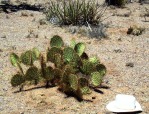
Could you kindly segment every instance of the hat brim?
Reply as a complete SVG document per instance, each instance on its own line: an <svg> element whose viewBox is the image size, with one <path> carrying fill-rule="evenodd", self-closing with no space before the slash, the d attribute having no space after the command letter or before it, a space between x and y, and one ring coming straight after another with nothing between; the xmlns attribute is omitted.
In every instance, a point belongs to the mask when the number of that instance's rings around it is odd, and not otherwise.
<svg viewBox="0 0 149 114"><path fill-rule="evenodd" d="M121 109L117 108L115 104L117 103L114 101L110 102L106 107L109 111L114 112L133 112L142 111L141 105L136 101L136 105L135 103L136 106L135 109L131 110Z"/></svg>

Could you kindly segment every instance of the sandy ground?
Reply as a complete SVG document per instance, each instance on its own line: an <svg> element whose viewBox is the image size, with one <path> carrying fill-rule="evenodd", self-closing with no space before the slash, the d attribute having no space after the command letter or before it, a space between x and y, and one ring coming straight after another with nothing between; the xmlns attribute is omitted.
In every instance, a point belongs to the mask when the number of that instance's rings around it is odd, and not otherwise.
<svg viewBox="0 0 149 114"><path fill-rule="evenodd" d="M22 10L16 12L12 12L8 14L3 12L0 13L0 114L110 114L110 112L106 109L106 105L112 100L114 100L116 94L121 93L126 94L130 94L135 96L141 105L143 110L142 114L149 114L149 49L149 22L144 22L144 18L139 16L144 12L144 7L149 7L147 4L141 5L137 3L133 3L128 5L123 9L117 9L108 8L105 15L107 16L113 13L115 14L103 22L109 24L108 33L109 38L100 40L94 38L93 39L76 34L71 34L64 28L57 27L52 25L48 23L44 25L40 25L39 20L41 19L45 19L45 15L42 12ZM104 82L111 89L100 89L103 93L96 92L92 92L92 94L84 97L87 101L79 102L72 97L68 97L64 94L58 91L56 87L52 88L44 89L46 88L30 89L33 87L26 87L26 91L18 93L14 93L18 88L12 88L10 84L10 80L12 76L18 70L12 66L9 60L9 56L12 51L19 54L26 50L34 47L38 47L40 51L44 52L49 45L49 40L52 36L57 34L61 36L66 44L69 44L71 39L75 38L77 42L81 41L86 43L86 51L90 56L97 55L100 59L102 63L106 65L108 71L105 77ZM146 28L145 32L141 36L127 35L127 30L131 25L136 25L141 26ZM130 12L132 12L129 17L124 17L123 15ZM126 66L127 63L132 63L135 65L132 67ZM26 15L22 15L25 13Z"/></svg>

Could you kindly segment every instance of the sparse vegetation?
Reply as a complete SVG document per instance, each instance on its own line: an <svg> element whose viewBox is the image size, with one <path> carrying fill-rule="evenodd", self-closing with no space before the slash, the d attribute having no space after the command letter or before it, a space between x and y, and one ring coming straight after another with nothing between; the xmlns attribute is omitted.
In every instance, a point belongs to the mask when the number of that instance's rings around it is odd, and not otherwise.
<svg viewBox="0 0 149 114"><path fill-rule="evenodd" d="M106 67L102 64L100 62L96 57L88 57L88 56L85 52L85 44L80 42L76 43L73 39L70 46L65 46L63 41L61 37L56 35L51 38L50 44L51 46L52 47L47 50L46 58L43 54L41 54L37 48L34 48L23 53L22 53L20 57L14 53L10 54L10 58L12 65L19 68L19 72L13 76L11 80L11 84L13 87L20 86L20 90L22 90L24 85L28 82L30 82L35 85L44 80L46 84L46 87L53 86L59 86L59 89L65 93L70 94L72 94L82 99L83 94L87 94L91 92L91 88L95 88L101 85L103 78L106 73ZM40 61L40 66L39 68L33 63L37 60ZM25 72L21 65L22 63L28 67L27 71ZM54 66L47 64L50 63L54 64Z"/></svg>
<svg viewBox="0 0 149 114"><path fill-rule="evenodd" d="M84 25L88 22L89 24L96 25L100 22L106 9L106 8L103 7L103 5L99 5L97 2L93 1L80 0L76 0L68 1L64 0L61 2L50 2L50 5L46 12L47 18L51 22L56 23L54 22L64 25Z"/></svg>
<svg viewBox="0 0 149 114"><path fill-rule="evenodd" d="M128 29L127 34L137 35L137 36L142 34L145 30L146 29L142 27L132 26Z"/></svg>

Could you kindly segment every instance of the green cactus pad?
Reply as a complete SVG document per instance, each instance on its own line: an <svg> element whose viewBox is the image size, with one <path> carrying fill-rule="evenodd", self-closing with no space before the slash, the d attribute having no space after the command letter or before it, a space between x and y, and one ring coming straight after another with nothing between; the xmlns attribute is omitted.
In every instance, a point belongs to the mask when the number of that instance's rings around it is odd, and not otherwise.
<svg viewBox="0 0 149 114"><path fill-rule="evenodd" d="M83 77L79 79L79 86L82 93L83 94L87 94L91 92L89 88L89 80L85 78L83 78Z"/></svg>
<svg viewBox="0 0 149 114"><path fill-rule="evenodd" d="M54 47L52 47L49 51L48 49L47 56L47 60L53 62L55 61L55 54L59 54L62 55L63 53L63 52L60 48Z"/></svg>
<svg viewBox="0 0 149 114"><path fill-rule="evenodd" d="M14 54L16 53L11 53L10 56L10 60L12 65L16 67L17 67L19 62L19 58L18 55Z"/></svg>
<svg viewBox="0 0 149 114"><path fill-rule="evenodd" d="M100 73L103 77L106 73L106 67L102 64L97 64L96 67L97 71L100 72Z"/></svg>
<svg viewBox="0 0 149 114"><path fill-rule="evenodd" d="M91 81L92 85L96 87L97 86L99 86L102 82L102 77L100 73L98 72L94 72L92 73L91 74Z"/></svg>
<svg viewBox="0 0 149 114"><path fill-rule="evenodd" d="M77 43L75 46L74 50L75 48L75 50L78 54L80 57L82 55L85 49L85 44L83 43Z"/></svg>
<svg viewBox="0 0 149 114"><path fill-rule="evenodd" d="M32 61L33 63L32 58L32 51L28 50L30 51L26 51L25 53L22 53L20 59L21 57L21 62L26 65L32 65Z"/></svg>
<svg viewBox="0 0 149 114"><path fill-rule="evenodd" d="M39 77L40 75L39 71L37 67L33 66L34 67L30 67L27 71L25 75L25 79L28 81L31 81L36 80L34 81L39 81Z"/></svg>
<svg viewBox="0 0 149 114"><path fill-rule="evenodd" d="M91 89L87 86L86 87L82 87L81 90L82 94L85 95L86 94L90 94L91 93Z"/></svg>
<svg viewBox="0 0 149 114"><path fill-rule="evenodd" d="M78 88L78 79L77 75L71 74L69 76L69 82L70 88L72 88L75 92Z"/></svg>
<svg viewBox="0 0 149 114"><path fill-rule="evenodd" d="M63 50L64 56L64 60L68 62L72 61L74 57L75 52L74 51L72 48L68 47L64 48L64 52Z"/></svg>
<svg viewBox="0 0 149 114"><path fill-rule="evenodd" d="M74 49L74 48L76 44L76 43L75 39L72 39L71 42L70 47Z"/></svg>
<svg viewBox="0 0 149 114"><path fill-rule="evenodd" d="M72 65L68 64L63 68L63 72L68 75L72 73L73 74L74 72L74 75L76 71Z"/></svg>
<svg viewBox="0 0 149 114"><path fill-rule="evenodd" d="M35 60L39 59L40 55L40 51L36 48L33 48L32 51L33 56Z"/></svg>
<svg viewBox="0 0 149 114"><path fill-rule="evenodd" d="M79 84L81 88L84 87L89 86L89 80L83 77L79 78Z"/></svg>
<svg viewBox="0 0 149 114"><path fill-rule="evenodd" d="M53 70L53 68L49 66L45 69L46 72L44 76L43 76L46 80L50 81L50 80L54 79Z"/></svg>
<svg viewBox="0 0 149 114"><path fill-rule="evenodd" d="M82 60L83 65L81 66L81 70L84 74L88 74L86 75L93 73L91 72L95 71L96 67L95 69L95 65L87 60Z"/></svg>
<svg viewBox="0 0 149 114"><path fill-rule="evenodd" d="M52 37L50 43L51 47L58 47L59 48L63 46L64 44L64 43L61 37L57 35L56 35Z"/></svg>
<svg viewBox="0 0 149 114"><path fill-rule="evenodd" d="M14 75L11 79L11 85L14 87L18 86L24 83L25 81L24 77L20 74L18 74Z"/></svg>
<svg viewBox="0 0 149 114"><path fill-rule="evenodd" d="M89 58L89 61L94 64L98 64L99 62L98 58L96 57L93 57Z"/></svg>

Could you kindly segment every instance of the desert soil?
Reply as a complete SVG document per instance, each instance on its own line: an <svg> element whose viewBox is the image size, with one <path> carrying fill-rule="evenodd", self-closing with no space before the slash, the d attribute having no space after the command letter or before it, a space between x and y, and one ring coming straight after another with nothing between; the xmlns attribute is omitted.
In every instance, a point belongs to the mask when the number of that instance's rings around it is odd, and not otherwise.
<svg viewBox="0 0 149 114"><path fill-rule="evenodd" d="M109 114L110 112L106 109L106 105L111 101L114 100L116 94L127 94L134 95L138 101L141 105L143 110L142 114L149 114L149 47L149 17L147 22L145 22L143 17L139 16L145 12L145 7L149 8L148 4L141 5L138 3L132 3L125 6L127 7L122 9L116 8L108 8L105 14L105 16L113 15L103 22L109 25L107 30L108 38L104 38L100 40L95 38L90 38L77 34L72 34L68 32L65 28L55 26L49 23L41 24L40 21L41 19L45 19L45 15L41 12L28 10L21 10L14 12L6 13L1 10L0 17L0 114ZM43 87L37 89L31 89L31 86L25 88L26 91L15 93L19 88L12 88L10 81L12 75L16 73L18 69L12 66L9 60L9 56L12 51L19 54L34 47L38 47L40 51L44 52L49 46L49 39L54 35L60 35L63 39L66 44L69 44L71 39L75 38L77 42L86 42L86 52L91 56L97 55L102 63L106 65L107 69L107 73L104 80L103 84L109 86L109 89L105 89L101 88L99 92L92 92L92 94L84 97L85 101L79 103L74 97L68 97L64 94L58 91L56 87L46 89ZM128 28L133 25L141 26L145 28L145 32L141 35L137 36L131 35L127 35ZM46 0L44 1L37 0L32 3L32 0L28 0L30 4L36 3L39 4L45 4ZM129 13L130 12L130 16L123 16ZM40 87L40 85L36 86Z"/></svg>

